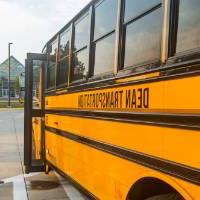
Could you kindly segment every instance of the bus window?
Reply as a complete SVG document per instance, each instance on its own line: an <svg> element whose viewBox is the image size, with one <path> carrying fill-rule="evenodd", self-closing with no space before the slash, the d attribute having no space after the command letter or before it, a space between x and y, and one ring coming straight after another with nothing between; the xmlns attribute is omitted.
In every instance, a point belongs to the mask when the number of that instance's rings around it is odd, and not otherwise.
<svg viewBox="0 0 200 200"><path fill-rule="evenodd" d="M69 52L70 36L70 32L71 31L67 30L62 33L61 33L60 37L59 48L58 68L57 69L57 86L61 86L62 85L67 84L68 80L68 76L69 62Z"/></svg>
<svg viewBox="0 0 200 200"><path fill-rule="evenodd" d="M125 17L124 21L126 22L142 14L149 9L153 8L154 6L159 4L160 2L161 4L161 0L126 0L125 3Z"/></svg>
<svg viewBox="0 0 200 200"><path fill-rule="evenodd" d="M70 36L70 32L71 31L67 30L63 32L63 34L62 32L60 36L59 51L59 56L60 60L69 55L69 50Z"/></svg>
<svg viewBox="0 0 200 200"><path fill-rule="evenodd" d="M95 61L95 63L94 74L96 75L100 74L104 72L112 71L113 64L114 50L115 34L112 34L108 37L107 37L101 41L96 43Z"/></svg>
<svg viewBox="0 0 200 200"><path fill-rule="evenodd" d="M180 0L179 15L178 29L177 38L177 46L176 53L178 53L189 50L193 49L198 48L200 47L200 1L198 0Z"/></svg>
<svg viewBox="0 0 200 200"><path fill-rule="evenodd" d="M89 39L89 17L88 13L85 15L80 19L76 22L75 23L75 36L74 47L74 51L80 50L82 48L86 46L87 46Z"/></svg>
<svg viewBox="0 0 200 200"><path fill-rule="evenodd" d="M89 50L85 49L79 52L74 54L73 64L74 68L74 77L73 75L74 80L79 80L87 77L88 67L88 51Z"/></svg>
<svg viewBox="0 0 200 200"><path fill-rule="evenodd" d="M108 72L112 72L113 70L114 47L115 43L115 31L117 16L117 1L115 0L104 0L97 4L95 8L95 27L94 36L95 42L94 40L95 46L95 56L94 71L94 75L96 75Z"/></svg>
<svg viewBox="0 0 200 200"><path fill-rule="evenodd" d="M158 5L154 6L153 10L151 6L160 1L152 1L145 4L142 4L143 1L138 2L138 0L130 0L126 0L127 6L126 5L125 16L130 17L130 10L132 3L135 7L136 4L139 8L137 8L138 13L142 14L141 17L134 18L136 13L133 8L132 19L126 22L126 17L125 20L125 25L124 23L125 33L124 37L125 42L124 68L135 66L151 62L151 63L160 60L161 52L162 18L162 13L161 9ZM143 15L146 11L150 11L144 15ZM142 5L145 7L142 10ZM140 9L143 13L139 12ZM144 11L145 8L149 8Z"/></svg>
<svg viewBox="0 0 200 200"><path fill-rule="evenodd" d="M89 56L88 52L89 34L89 15L88 13L85 15L75 23L75 33L74 44L73 63L73 81L74 81L86 78L88 73L88 66Z"/></svg>
<svg viewBox="0 0 200 200"><path fill-rule="evenodd" d="M55 87L55 73L57 56L57 52L58 44L57 39L50 44L49 60L47 72L47 89L51 89Z"/></svg>

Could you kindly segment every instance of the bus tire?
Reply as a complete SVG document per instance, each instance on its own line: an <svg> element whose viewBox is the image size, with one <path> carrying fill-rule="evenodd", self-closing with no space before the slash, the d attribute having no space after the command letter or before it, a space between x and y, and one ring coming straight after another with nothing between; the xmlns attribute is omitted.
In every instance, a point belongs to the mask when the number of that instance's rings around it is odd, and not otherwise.
<svg viewBox="0 0 200 200"><path fill-rule="evenodd" d="M167 194L159 195L145 199L146 200L184 200L179 194L175 193L171 193Z"/></svg>

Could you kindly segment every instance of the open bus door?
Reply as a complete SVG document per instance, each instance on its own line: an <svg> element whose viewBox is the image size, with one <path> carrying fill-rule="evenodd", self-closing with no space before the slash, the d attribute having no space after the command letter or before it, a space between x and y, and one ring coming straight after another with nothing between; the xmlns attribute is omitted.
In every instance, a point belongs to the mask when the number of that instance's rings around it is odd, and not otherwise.
<svg viewBox="0 0 200 200"><path fill-rule="evenodd" d="M45 71L46 59L47 61L46 55L42 54L28 53L27 58L25 62L25 97L24 120L24 161L25 169L26 173L34 172L38 172L45 171L45 139L44 132L45 128L44 117L44 97Z"/></svg>

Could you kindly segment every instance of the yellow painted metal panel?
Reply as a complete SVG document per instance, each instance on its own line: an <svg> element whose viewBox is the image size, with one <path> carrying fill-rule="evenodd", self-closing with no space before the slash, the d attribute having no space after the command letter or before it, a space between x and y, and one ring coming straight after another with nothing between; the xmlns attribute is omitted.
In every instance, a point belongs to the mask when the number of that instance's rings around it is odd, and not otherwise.
<svg viewBox="0 0 200 200"><path fill-rule="evenodd" d="M164 84L164 109L171 109L168 111L172 112L189 113L196 113L200 114L200 94L199 90L200 82L200 76L195 76L197 77L192 77L188 78L178 79L171 81L165 81Z"/></svg>
<svg viewBox="0 0 200 200"><path fill-rule="evenodd" d="M91 110L95 109L106 110L120 110L146 112L162 112L185 113L200 113L200 93L199 95L200 76L195 76L197 77L182 78L174 80L168 80L150 83L135 85L112 88L98 90L94 90L69 94L54 96L46 97L46 100L48 103L47 109L52 108L80 109L86 109ZM117 95L118 98L117 105L111 105L105 106L103 97L104 93L109 94ZM142 104L140 107L140 98L143 101L148 101L148 107ZM136 104L130 105L129 102L133 101L134 91ZM98 103L93 104L93 100L97 100L92 96L96 94L96 98L98 98ZM149 90L148 91L148 100L145 96L145 89ZM116 102L114 97L114 103ZM130 90L130 95L128 95L129 93ZM81 97L83 97L81 101Z"/></svg>
<svg viewBox="0 0 200 200"><path fill-rule="evenodd" d="M112 144L138 151L149 154L156 155L161 158L163 153L162 150L163 143L162 134L162 127L150 126L143 125L133 124L105 121L82 119L81 118L82 124L81 129L79 133L82 135ZM84 130L84 126L86 126L88 130ZM78 127L77 125L76 130ZM75 120L77 119L72 119Z"/></svg>
<svg viewBox="0 0 200 200"><path fill-rule="evenodd" d="M167 175L161 173L122 159L87 146L70 140L54 134L47 132L46 135L46 145L48 150L50 154L56 155L56 161L52 160L50 156L47 153L47 160L54 164L61 170L69 175L75 180L77 181L90 191L100 199L119 200L125 200L128 192L131 186L138 180L144 177L157 177L173 186L178 191L184 196L186 200L198 199L200 195L200 190L198 186L192 184ZM64 163L68 163L70 167L70 171L64 167ZM65 148L59 148L61 140ZM188 194L183 188L187 188ZM188 193L192 193L191 197Z"/></svg>
<svg viewBox="0 0 200 200"><path fill-rule="evenodd" d="M48 132L46 136L47 155L47 159L60 169L69 175L101 199L126 199L126 196L132 184L140 178L150 176L159 178L173 186L176 189L187 199L198 199L200 195L200 187L179 179L158 172L103 152ZM48 126L100 141L126 148L168 160L188 166L200 169L199 146L200 137L198 130L163 127L156 125L148 125L133 123L126 123L94 119L47 114L45 124ZM48 97L46 98L47 104L46 109L103 110L112 110L133 112L178 113L200 114L200 95L199 90L200 80L199 76L185 78L166 80L141 84L134 84L127 86L95 90L95 89L83 92L71 93ZM103 94L113 96L113 102L111 97L108 105L104 105ZM129 81L138 80L129 78L120 81ZM147 102L148 106L141 102ZM154 73L152 77L157 76Z"/></svg>
<svg viewBox="0 0 200 200"><path fill-rule="evenodd" d="M140 111L142 110L147 112L153 109L161 109L163 106L163 84L157 84L147 84L131 86L114 88L84 92L69 94L46 97L46 100L48 104L46 107L48 109L56 108L91 109L115 110L121 110ZM109 100L106 105L106 99L110 99Z"/></svg>
<svg viewBox="0 0 200 200"><path fill-rule="evenodd" d="M59 129L63 130L83 136L115 145L158 157L173 161L197 168L200 168L199 145L200 135L198 130L187 130L175 128L168 128L164 127L147 125L130 123L124 123L82 118L64 116L48 115L48 118L59 122ZM191 160L191 154L195 158Z"/></svg>

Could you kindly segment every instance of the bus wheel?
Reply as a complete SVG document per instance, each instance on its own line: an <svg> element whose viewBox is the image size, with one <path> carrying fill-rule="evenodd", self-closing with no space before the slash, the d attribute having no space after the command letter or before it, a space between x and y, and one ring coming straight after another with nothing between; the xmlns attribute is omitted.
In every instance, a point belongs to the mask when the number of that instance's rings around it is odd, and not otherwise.
<svg viewBox="0 0 200 200"><path fill-rule="evenodd" d="M168 193L170 194L159 195L145 199L146 200L184 200L183 197L182 198L179 194L175 193Z"/></svg>

